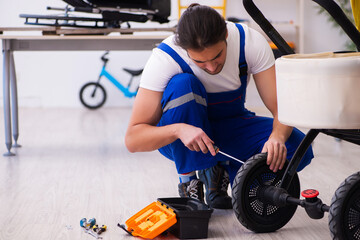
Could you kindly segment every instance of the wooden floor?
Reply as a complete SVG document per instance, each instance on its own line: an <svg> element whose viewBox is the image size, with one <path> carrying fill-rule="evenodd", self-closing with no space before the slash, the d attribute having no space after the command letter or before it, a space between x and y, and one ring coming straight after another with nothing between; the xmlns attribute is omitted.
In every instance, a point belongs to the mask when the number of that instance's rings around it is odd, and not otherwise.
<svg viewBox="0 0 360 240"><path fill-rule="evenodd" d="M107 225L109 230L102 235L104 239L134 239L117 227L117 223L123 223L137 212L160 197L177 197L178 178L173 163L164 158L157 152L130 154L124 146L124 136L131 108L110 108L91 111L84 109L49 109L21 108L20 113L20 143L23 147L13 150L15 157L0 157L0 240L95 239L83 232L79 225L79 219L96 217L98 223ZM333 138L320 134L314 143L315 158L312 164L300 173L301 189L314 188L320 190L320 196L325 203L329 204L334 191L345 178L360 169L360 147L346 142L337 142ZM298 208L294 216L286 226L276 232L268 234L255 234L246 229L240 224L231 210L215 210L209 222L209 239L330 239L327 216L320 220L311 220L302 208ZM0 120L1 131L0 152L5 153L5 146L3 140L3 121L2 116ZM174 239L172 235L158 237L158 239Z"/></svg>

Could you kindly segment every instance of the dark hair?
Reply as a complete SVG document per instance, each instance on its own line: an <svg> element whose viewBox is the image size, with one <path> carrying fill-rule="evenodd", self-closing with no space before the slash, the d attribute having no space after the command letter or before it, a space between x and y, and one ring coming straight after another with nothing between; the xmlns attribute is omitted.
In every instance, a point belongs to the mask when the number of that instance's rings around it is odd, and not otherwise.
<svg viewBox="0 0 360 240"><path fill-rule="evenodd" d="M191 4L187 9L182 15L179 21L177 28L175 39L176 44L185 49L195 49L202 50L207 47L211 46L221 41L225 41L227 32L226 23L223 17L214 9L208 6L196 4Z"/></svg>

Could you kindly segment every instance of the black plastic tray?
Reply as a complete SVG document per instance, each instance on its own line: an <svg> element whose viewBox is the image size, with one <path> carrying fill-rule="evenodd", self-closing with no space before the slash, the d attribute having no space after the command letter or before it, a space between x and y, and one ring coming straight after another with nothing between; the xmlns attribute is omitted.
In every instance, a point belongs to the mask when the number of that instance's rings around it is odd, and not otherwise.
<svg viewBox="0 0 360 240"><path fill-rule="evenodd" d="M189 198L158 198L158 202L159 201L172 208L176 212L177 223L169 229L172 234L181 239L207 238L208 234L208 226L209 220L213 211L209 206L195 199Z"/></svg>

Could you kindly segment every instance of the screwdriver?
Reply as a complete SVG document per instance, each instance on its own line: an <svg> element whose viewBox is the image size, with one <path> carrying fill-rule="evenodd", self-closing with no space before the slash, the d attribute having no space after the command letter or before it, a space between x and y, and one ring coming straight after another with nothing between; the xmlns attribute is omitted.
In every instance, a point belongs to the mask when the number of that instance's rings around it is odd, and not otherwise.
<svg viewBox="0 0 360 240"><path fill-rule="evenodd" d="M221 151L220 150L217 146L213 145L214 149L216 154L219 153L223 155L239 162L243 164L244 164L244 162L232 156Z"/></svg>

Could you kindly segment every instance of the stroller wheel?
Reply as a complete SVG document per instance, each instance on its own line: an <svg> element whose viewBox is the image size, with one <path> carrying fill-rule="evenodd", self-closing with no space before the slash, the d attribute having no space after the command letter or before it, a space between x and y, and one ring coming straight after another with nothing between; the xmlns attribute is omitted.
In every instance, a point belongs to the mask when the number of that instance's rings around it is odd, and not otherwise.
<svg viewBox="0 0 360 240"><path fill-rule="evenodd" d="M266 163L267 154L262 153L254 156L245 162L238 171L233 183L232 192L233 206L235 214L240 223L251 231L258 232L272 232L277 230L284 226L292 217L297 209L297 205L288 205L283 207L279 207L272 205L265 200L262 194L264 189L268 186L279 186L287 164L283 168L283 169L275 173L271 171ZM297 174L295 174L288 190L288 193L293 197L299 198L300 190L300 184Z"/></svg>
<svg viewBox="0 0 360 240"><path fill-rule="evenodd" d="M360 172L358 172L345 179L345 180L339 187L336 191L332 199L330 207L329 216L329 226L331 234L333 239L360 239Z"/></svg>

